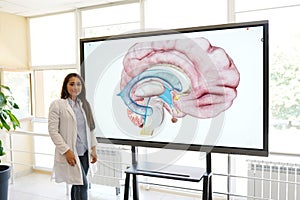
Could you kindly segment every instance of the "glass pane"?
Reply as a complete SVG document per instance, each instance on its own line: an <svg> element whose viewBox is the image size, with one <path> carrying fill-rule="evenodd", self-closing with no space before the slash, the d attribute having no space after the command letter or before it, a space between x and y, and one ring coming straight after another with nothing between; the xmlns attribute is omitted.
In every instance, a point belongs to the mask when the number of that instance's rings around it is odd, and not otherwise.
<svg viewBox="0 0 300 200"><path fill-rule="evenodd" d="M87 38L91 37L104 36L120 34L126 32L131 32L140 28L140 16L139 3L130 3L132 4L127 4L115 6L106 7L95 9L82 11L82 20L83 36L81 37Z"/></svg>
<svg viewBox="0 0 300 200"><path fill-rule="evenodd" d="M228 154L224 154L214 153L212 155L212 170L214 173L223 174L228 174Z"/></svg>
<svg viewBox="0 0 300 200"><path fill-rule="evenodd" d="M300 0L291 0L287 1L277 0L253 0L249 1L241 0L235 0L235 6L236 12L244 11L248 10L263 9L277 7L284 6L288 6L300 4Z"/></svg>
<svg viewBox="0 0 300 200"><path fill-rule="evenodd" d="M20 72L4 71L3 74L4 77L3 84L9 87L15 100L15 101L18 105L20 109L16 109L12 112L19 118L24 118L30 116L31 116L31 94L30 73L28 72Z"/></svg>
<svg viewBox="0 0 300 200"><path fill-rule="evenodd" d="M82 11L82 27L84 28L109 25L125 23L131 22L135 22L139 21L140 17L139 10L139 3L131 3L133 4L129 4L114 6L105 7L96 9Z"/></svg>
<svg viewBox="0 0 300 200"><path fill-rule="evenodd" d="M61 14L34 18L29 18L30 34L31 60L31 66L44 66L64 64L76 64L76 42L75 37L76 33L75 24L75 18L74 13L65 13Z"/></svg>
<svg viewBox="0 0 300 200"><path fill-rule="evenodd" d="M227 22L227 1L223 1L213 0L209 1L201 0L183 0L179 1L169 0L150 0L145 2L145 24L146 28L160 28L164 29L189 27L207 25L218 24Z"/></svg>
<svg viewBox="0 0 300 200"><path fill-rule="evenodd" d="M213 192L221 193L226 194L227 192L227 176L214 175L213 173L212 180L212 184L213 182L212 188Z"/></svg>
<svg viewBox="0 0 300 200"><path fill-rule="evenodd" d="M66 69L62 70L47 70L35 71L35 78L36 104L35 102L36 109L35 107L36 112L35 116L38 117L48 117L48 110L51 102L56 99L60 99L60 96L62 84L64 79L66 75L73 72L77 72L77 70L75 69Z"/></svg>

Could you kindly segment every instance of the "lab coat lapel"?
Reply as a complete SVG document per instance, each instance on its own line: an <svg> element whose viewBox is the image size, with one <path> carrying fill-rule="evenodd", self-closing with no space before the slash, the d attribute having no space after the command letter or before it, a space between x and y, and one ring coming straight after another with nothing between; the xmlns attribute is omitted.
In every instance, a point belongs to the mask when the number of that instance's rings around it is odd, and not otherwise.
<svg viewBox="0 0 300 200"><path fill-rule="evenodd" d="M69 103L68 99L67 98L65 102L66 106L65 104L67 110L70 114L75 122L76 122L76 117L74 112L70 104Z"/></svg>

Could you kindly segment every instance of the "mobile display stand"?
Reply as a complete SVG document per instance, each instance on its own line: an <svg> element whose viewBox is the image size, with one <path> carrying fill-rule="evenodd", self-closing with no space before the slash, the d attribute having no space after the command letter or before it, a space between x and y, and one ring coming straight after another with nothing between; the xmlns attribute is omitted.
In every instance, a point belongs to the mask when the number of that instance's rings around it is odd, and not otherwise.
<svg viewBox="0 0 300 200"><path fill-rule="evenodd" d="M212 185L211 158L211 154L210 152L206 154L206 169L194 167L190 167L173 165L165 167L164 165L163 170L156 170L158 169L162 169L162 164L146 162L140 163L137 162L137 155L136 151L135 146L131 146L132 156L132 166L125 170L126 177L125 178L125 183L124 200L128 200L129 198L130 180L130 176L132 176L132 190L133 200L139 200L138 184L137 177L139 175L160 178L171 179L175 180L195 182L199 182L203 179L203 187L202 200L212 200Z"/></svg>

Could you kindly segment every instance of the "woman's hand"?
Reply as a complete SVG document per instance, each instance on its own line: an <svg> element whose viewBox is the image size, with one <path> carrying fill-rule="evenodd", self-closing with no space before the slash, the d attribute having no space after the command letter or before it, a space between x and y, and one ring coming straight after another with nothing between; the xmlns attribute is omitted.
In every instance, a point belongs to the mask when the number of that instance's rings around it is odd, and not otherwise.
<svg viewBox="0 0 300 200"><path fill-rule="evenodd" d="M69 165L70 164L71 166L75 166L76 165L76 161L75 156L72 150L69 149L65 154L64 154Z"/></svg>
<svg viewBox="0 0 300 200"><path fill-rule="evenodd" d="M94 146L90 149L92 149L91 154L91 163L96 163L97 162L97 158L98 158L96 150L96 146Z"/></svg>

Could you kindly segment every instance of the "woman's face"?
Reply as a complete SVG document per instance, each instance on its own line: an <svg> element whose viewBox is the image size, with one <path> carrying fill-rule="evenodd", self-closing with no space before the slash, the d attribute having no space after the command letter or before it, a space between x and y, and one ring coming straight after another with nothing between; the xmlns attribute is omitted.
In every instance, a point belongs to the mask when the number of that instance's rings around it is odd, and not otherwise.
<svg viewBox="0 0 300 200"><path fill-rule="evenodd" d="M67 85L67 90L69 95L71 99L75 100L77 97L81 92L82 88L82 84L79 78L75 77L71 77L68 82Z"/></svg>

